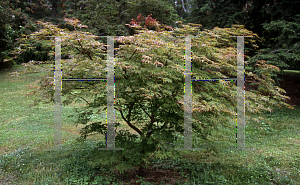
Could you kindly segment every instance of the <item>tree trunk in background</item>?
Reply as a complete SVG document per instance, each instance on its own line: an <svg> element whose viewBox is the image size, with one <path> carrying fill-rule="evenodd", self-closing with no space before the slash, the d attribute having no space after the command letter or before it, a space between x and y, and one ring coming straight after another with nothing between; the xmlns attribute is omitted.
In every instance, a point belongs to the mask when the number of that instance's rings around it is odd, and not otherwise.
<svg viewBox="0 0 300 185"><path fill-rule="evenodd" d="M56 16L57 12L57 0L52 0L51 2L52 6L51 13L51 18L53 18L53 20Z"/></svg>

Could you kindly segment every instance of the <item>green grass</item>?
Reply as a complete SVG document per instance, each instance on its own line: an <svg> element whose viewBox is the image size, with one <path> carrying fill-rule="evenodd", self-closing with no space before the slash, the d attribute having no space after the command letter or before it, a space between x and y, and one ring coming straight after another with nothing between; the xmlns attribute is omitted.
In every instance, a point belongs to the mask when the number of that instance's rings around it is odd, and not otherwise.
<svg viewBox="0 0 300 185"><path fill-rule="evenodd" d="M81 126L74 126L75 118L67 116L73 113L72 108L84 105L84 103L78 103L63 107L62 111L63 117L62 133L64 146L70 150L52 151L43 150L53 147L54 104L49 105L41 104L34 106L28 106L33 103L34 97L24 95L32 90L27 85L34 84L41 74L36 73L17 77L10 77L4 76L10 71L1 71L0 94L0 184L10 183L15 184L122 184L133 184L123 179L130 173L125 173L120 176L112 175L106 166L114 164L113 160L119 157L112 151L97 151L98 142L102 140L104 148L104 137L98 134L88 137L87 142L81 144L76 142ZM224 128L213 133L211 143L193 139L193 147L205 149L201 151L188 151L158 150L153 157L149 159L150 163L160 169L162 175L166 170L177 171L178 178L170 176L169 179L185 179L187 184L300 184L300 161L299 157L300 141L299 123L300 117L300 106L294 110L286 109L280 109L266 115L272 124L249 122L247 119L245 146L250 150L240 151L225 150L235 146L234 133L234 119L232 122L233 128ZM135 184L152 184L140 175L136 174ZM176 148L183 148L183 140L176 142ZM167 180L157 174L157 178L161 179L161 184L166 184ZM220 152L216 155L208 149L215 148ZM122 128L127 128L124 124Z"/></svg>

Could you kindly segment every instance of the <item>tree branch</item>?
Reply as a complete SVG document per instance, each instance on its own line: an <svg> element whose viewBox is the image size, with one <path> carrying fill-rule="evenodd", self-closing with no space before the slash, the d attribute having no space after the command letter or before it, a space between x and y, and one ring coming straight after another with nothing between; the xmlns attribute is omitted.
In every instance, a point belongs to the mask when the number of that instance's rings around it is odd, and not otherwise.
<svg viewBox="0 0 300 185"><path fill-rule="evenodd" d="M80 96L76 95L72 93L71 94L73 95L83 99L87 104L90 104L87 100ZM80 89L79 87L78 89Z"/></svg>
<svg viewBox="0 0 300 185"><path fill-rule="evenodd" d="M196 85L198 90L201 91L200 87L195 83L193 84Z"/></svg>
<svg viewBox="0 0 300 185"><path fill-rule="evenodd" d="M135 49L133 53L129 59L131 59L136 52L138 50Z"/></svg>
<svg viewBox="0 0 300 185"><path fill-rule="evenodd" d="M4 62L6 62L10 61L14 59L18 59L16 58L21 55L23 53L29 49L23 49L23 51L18 54L14 54L16 55L12 58L8 59L4 59ZM41 41L36 42L31 45L32 46L27 47L27 48L31 47L36 44L41 42L45 40L41 40ZM43 37L43 35L38 38L36 39L39 40L40 40L41 37ZM27 39L27 36L26 37Z"/></svg>
<svg viewBox="0 0 300 185"><path fill-rule="evenodd" d="M131 128L137 132L139 132L137 133L141 136L143 136L143 133L136 127L130 123L130 117L132 109L133 109L134 103L129 107L129 112L127 118L129 119L126 120L124 116L122 111L120 110L121 115L122 117Z"/></svg>
<svg viewBox="0 0 300 185"><path fill-rule="evenodd" d="M153 131L152 133L152 129L154 122L154 116L153 111L152 111L150 119L151 120L148 128L149 131L147 133L146 138L148 138L152 135Z"/></svg>
<svg viewBox="0 0 300 185"><path fill-rule="evenodd" d="M78 39L77 41L78 43L82 49L82 51L80 51L79 49L77 50L81 52L80 53L84 54L82 55L86 54L89 58L91 60L93 60L89 53L90 52L85 52L85 50L82 45L79 41Z"/></svg>
<svg viewBox="0 0 300 185"><path fill-rule="evenodd" d="M153 127L154 121L155 123L154 117L153 110L151 116L144 110L140 103L138 103L143 111L147 114L150 119L150 123L148 129L149 130L146 136L146 138L149 138L151 136L152 132L151 128Z"/></svg>
<svg viewBox="0 0 300 185"><path fill-rule="evenodd" d="M182 6L184 10L184 12L187 12L184 6L184 2L185 1L181 0L182 2Z"/></svg>
<svg viewBox="0 0 300 185"><path fill-rule="evenodd" d="M149 118L151 118L151 117L143 108L140 103L138 103L142 110L146 113Z"/></svg>
<svg viewBox="0 0 300 185"><path fill-rule="evenodd" d="M276 50L270 51L274 53L278 51L284 50L288 50L289 51L288 49L278 49Z"/></svg>

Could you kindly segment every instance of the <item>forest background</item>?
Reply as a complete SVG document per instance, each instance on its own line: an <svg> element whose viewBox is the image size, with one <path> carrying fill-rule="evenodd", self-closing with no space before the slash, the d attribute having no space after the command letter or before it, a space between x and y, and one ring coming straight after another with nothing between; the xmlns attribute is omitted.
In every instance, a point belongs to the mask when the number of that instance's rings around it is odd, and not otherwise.
<svg viewBox="0 0 300 185"><path fill-rule="evenodd" d="M249 66L254 66L257 60L265 60L267 64L275 65L281 69L300 70L299 57L299 27L300 15L295 7L299 6L300 1L285 0L281 1L271 0L260 1L256 0L249 1L245 0L241 1L205 0L153 0L149 1L139 0L117 0L107 1L85 0L62 0L58 1L30 0L25 1L15 0L1 1L0 10L0 43L0 68L10 67L13 63L5 61L13 56L11 52L17 43L15 39L19 38L23 34L27 35L40 29L42 26L37 24L37 20L48 22L59 26L59 28L67 28L71 31L75 29L63 19L68 18L75 17L89 27L80 29L83 31L87 30L95 35L102 36L126 36L134 34L125 24L128 24L140 14L145 17L151 14L160 23L168 26L175 27L175 21L182 21L184 24L191 23L201 24L203 29L211 29L214 27L229 27L233 24L245 25L246 29L254 32L261 38L261 42L257 43L259 47L258 51L245 45L245 54L250 57L250 62ZM53 56L48 55L51 48L47 49L38 44L35 49L31 48L14 59L17 64L25 63L31 60L39 61L48 60ZM278 79L275 78L277 85L279 84Z"/></svg>

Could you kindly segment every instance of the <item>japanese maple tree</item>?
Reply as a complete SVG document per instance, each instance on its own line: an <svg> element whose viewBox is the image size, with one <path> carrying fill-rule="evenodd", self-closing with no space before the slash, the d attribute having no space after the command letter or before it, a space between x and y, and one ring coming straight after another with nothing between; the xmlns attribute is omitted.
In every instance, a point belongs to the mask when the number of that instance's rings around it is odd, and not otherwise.
<svg viewBox="0 0 300 185"><path fill-rule="evenodd" d="M254 35L246 41L254 45L258 36L245 29L240 25L235 25L231 28L215 28L211 30L200 31L200 25L190 24L175 28L172 32L164 31L159 32L142 29L133 36L115 38L116 45L115 64L115 108L121 115L123 120L136 134L121 130L116 133L116 147L141 151L136 155L148 155L141 158L146 159L164 142L173 142L177 137L176 133L183 133L184 115L184 82L185 42L184 37L175 37L184 35L193 36L199 35L192 38L192 78L225 78L237 76L236 39L228 36L237 35ZM74 57L69 60L62 60L63 78L106 78L106 45L98 41L94 35L76 30L71 32L59 29L54 25L40 22L45 28L32 34L28 37L20 39L20 44L29 39L38 41L46 40L46 36L67 36L62 38L62 52L68 53ZM228 118L235 119L236 113L236 84L230 81L208 82L193 82L193 133L198 137L206 139L213 129L226 125ZM78 88L77 82L63 83L62 94L68 98L63 104L67 105L78 99L91 96L95 97L79 112L75 114L79 117L77 123L87 125L81 131L81 138L84 139L92 132L106 133L105 122L89 122L92 116L106 109L107 97L106 84L93 81L87 81ZM284 91L275 85L271 78L272 71L279 69L273 66L268 65L262 61L258 61L257 65L262 69L260 75L245 71L246 80L255 80L259 86L256 90L246 92L246 118L249 119L253 115L282 106L291 107L283 101L288 97L283 95ZM48 77L41 80L32 93L47 96L50 103L54 101L53 78L53 68L23 64L31 71L44 69L48 71ZM124 158L134 164L139 157L132 159L131 155ZM67 19L74 27L81 26L77 21ZM54 41L49 41L49 45L54 46ZM74 94L75 90L80 90L80 94Z"/></svg>

